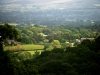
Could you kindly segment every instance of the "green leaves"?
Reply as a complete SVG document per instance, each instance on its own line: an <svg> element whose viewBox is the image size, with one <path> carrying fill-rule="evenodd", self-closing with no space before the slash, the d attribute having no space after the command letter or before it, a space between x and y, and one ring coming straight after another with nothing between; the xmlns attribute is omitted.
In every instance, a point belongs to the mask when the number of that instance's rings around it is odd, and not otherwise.
<svg viewBox="0 0 100 75"><path fill-rule="evenodd" d="M0 41L4 41L6 39L17 39L18 35L18 31L16 29L9 25L5 23L4 25L0 25L0 37L1 35Z"/></svg>
<svg viewBox="0 0 100 75"><path fill-rule="evenodd" d="M25 61L26 60L31 59L31 54L28 52L19 52L21 53L17 53L19 54L17 55L19 60L21 61Z"/></svg>

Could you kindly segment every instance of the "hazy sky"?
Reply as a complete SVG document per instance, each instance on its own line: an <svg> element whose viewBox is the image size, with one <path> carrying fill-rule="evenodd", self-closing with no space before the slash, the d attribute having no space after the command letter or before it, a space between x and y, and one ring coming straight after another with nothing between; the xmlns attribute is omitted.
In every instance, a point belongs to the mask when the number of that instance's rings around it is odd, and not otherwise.
<svg viewBox="0 0 100 75"><path fill-rule="evenodd" d="M7 2L5 3L10 2L8 3L12 2L17 3L15 2L19 2L23 3L21 2L25 3L23 2L28 3L35 3L39 4L37 3L42 4L47 4L60 3L73 2L75 2L80 1L88 3L97 1L98 2L100 0L0 0L0 2L5 2L3 3Z"/></svg>
<svg viewBox="0 0 100 75"><path fill-rule="evenodd" d="M30 1L42 3L42 2L45 3L50 3L48 2L53 3L60 3L64 2L75 1L73 0L26 0L26 1ZM24 1L25 1L25 0L24 0Z"/></svg>
<svg viewBox="0 0 100 75"><path fill-rule="evenodd" d="M59 3L72 2L70 1L74 2L72 1L78 1L80 0L31 0L29 1L33 1L37 3L44 3L48 4Z"/></svg>
<svg viewBox="0 0 100 75"><path fill-rule="evenodd" d="M72 0L48 0L52 2L50 3L61 3L65 2L74 1Z"/></svg>
<svg viewBox="0 0 100 75"><path fill-rule="evenodd" d="M38 2L68 2L68 1L73 1L73 0L32 0L32 1L37 2L38 1ZM31 1L31 0L30 0Z"/></svg>
<svg viewBox="0 0 100 75"><path fill-rule="evenodd" d="M22 2L26 1L38 3L60 3L72 1L78 1L76 0L0 0L4 2L10 2L8 1L12 2L15 1L13 2L20 1L24 1Z"/></svg>

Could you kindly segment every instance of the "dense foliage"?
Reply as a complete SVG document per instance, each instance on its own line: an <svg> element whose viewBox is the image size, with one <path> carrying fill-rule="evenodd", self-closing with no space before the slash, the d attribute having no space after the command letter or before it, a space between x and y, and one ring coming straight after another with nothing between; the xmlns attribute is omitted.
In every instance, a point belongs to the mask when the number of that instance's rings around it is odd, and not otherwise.
<svg viewBox="0 0 100 75"><path fill-rule="evenodd" d="M59 40L60 43L71 42L75 42L75 39L86 38L95 38L100 32L100 25L85 26L81 25L77 26L79 25L75 26L77 25L70 25L72 26L68 25L62 26L48 27L36 25L33 26L19 27L18 28L18 29L21 35L22 41L22 43L26 44L39 43L50 43L54 40Z"/></svg>
<svg viewBox="0 0 100 75"><path fill-rule="evenodd" d="M100 36L95 39L96 40L91 41L89 40L85 40L80 44L76 47L68 47L65 49L58 48L58 49L56 48L51 51L47 51L49 50L43 52L39 55L38 53L35 58L31 57L31 59L25 60L19 58L19 60L14 59L16 58L14 58L10 56L14 53L12 51L12 53L8 51L4 52L5 51L0 52L0 61L3 61L1 62L0 63L0 68L1 72L0 74L3 75L9 75L7 74L12 75L12 74L15 75L100 75L100 46L99 48L100 42ZM0 45L0 49L3 49L2 46L3 45ZM26 53L26 55L29 55L28 57L30 57L30 55L31 54ZM25 57L25 54L24 55Z"/></svg>
<svg viewBox="0 0 100 75"><path fill-rule="evenodd" d="M0 44L0 75L100 75L100 36L98 36L99 32L99 29L98 29L95 31L96 28L93 28L92 25L89 31L92 30L93 32L90 32L93 34L92 37L93 35L94 37L93 31L96 34L95 37L97 37L93 40L84 40L79 44L76 45L78 46L62 48L60 42L57 40L55 40L51 41L50 45L47 44L47 49L40 54L36 51L34 55L32 55L28 52L22 52L4 51L3 49L3 45L1 41ZM53 46L52 50L50 50L49 51L48 46ZM57 28L56 26L55 32L56 31L58 31ZM42 33L38 35L45 35ZM51 31L55 31L53 29L53 27ZM74 33L76 31L73 31L73 35ZM81 31L82 29L83 28L79 29ZM98 30L98 33L95 32ZM97 26L98 28L100 27L98 26ZM88 29L88 28L89 27L85 28ZM59 31L61 29L60 27ZM70 32L71 30L71 29L69 30ZM65 28L64 26L63 29ZM64 30L66 30L69 31L66 29ZM83 34L85 34L84 32Z"/></svg>
<svg viewBox="0 0 100 75"><path fill-rule="evenodd" d="M6 39L17 39L18 37L18 31L14 28L8 24L6 22L4 25L0 25L0 41L4 41Z"/></svg>

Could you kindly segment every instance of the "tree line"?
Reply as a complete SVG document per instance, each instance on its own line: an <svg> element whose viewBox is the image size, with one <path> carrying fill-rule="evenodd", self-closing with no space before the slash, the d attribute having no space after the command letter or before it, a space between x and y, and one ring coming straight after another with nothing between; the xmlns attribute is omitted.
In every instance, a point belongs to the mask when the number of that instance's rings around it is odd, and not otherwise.
<svg viewBox="0 0 100 75"><path fill-rule="evenodd" d="M98 25L87 26L81 25L76 25L78 26L74 25L69 26L71 25L54 26L50 26L44 27L46 26L33 25L35 26L29 26L16 28L19 30L20 35L22 39L22 43L25 44L39 43L43 42L41 43L50 43L54 40L59 40L61 44L62 43L65 43L66 41L69 42L75 42L75 39L86 38L96 38L96 36L100 34L100 26Z"/></svg>

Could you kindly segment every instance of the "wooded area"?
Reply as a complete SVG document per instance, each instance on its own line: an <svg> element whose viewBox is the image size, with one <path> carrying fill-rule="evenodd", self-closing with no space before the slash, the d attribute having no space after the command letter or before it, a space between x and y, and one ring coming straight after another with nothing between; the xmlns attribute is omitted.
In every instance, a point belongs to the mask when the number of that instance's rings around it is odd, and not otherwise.
<svg viewBox="0 0 100 75"><path fill-rule="evenodd" d="M83 27L76 27L75 29L72 27L67 26L62 27L64 26L54 28L52 27L47 28L41 27L27 27L19 29L18 30L21 34L20 35L28 36L29 34L29 37L36 34L34 33L37 31L36 33L37 34L39 38L43 38L44 33L46 35L53 33L55 34L56 40L55 38L51 39L54 41L49 40L50 44L45 43L45 45L54 46L53 48L49 50L50 49L44 49L44 51L40 54L36 51L34 55L32 55L28 52L21 51L18 53L11 51L8 50L4 51L2 42L0 42L0 75L36 75L100 75L100 37L99 32L100 26L94 25L95 26ZM94 38L93 40L86 39L75 46L74 47L66 46L66 44L65 43L65 47L59 47L61 46L60 42L62 42L64 44L60 39L58 42L58 40L56 36L64 36L65 34L67 40L70 42L72 42L75 38L76 40L75 36L73 39L71 36L73 36L74 32L75 33L78 32L77 35L81 35L82 38L84 36L85 38L89 37L87 36ZM30 35L28 32L30 31L28 30L33 30L34 32ZM6 39L10 39L10 36L12 37L13 36L9 34L8 33L9 37L4 38ZM46 33L45 30L43 34L43 29L49 31L47 30L51 31ZM68 36L70 36L70 38L69 40L67 37ZM14 30L10 28L7 29L11 29L10 31ZM15 36L13 38L14 39L17 34L15 34ZM64 39L66 39L64 38L59 37L59 38ZM69 27L71 29L66 29ZM38 34L39 33L41 33L42 31L42 34ZM3 34L2 35L0 34L1 38ZM17 31L16 30L14 27L15 31ZM0 29L2 27L1 25ZM38 40L41 41L43 41L42 40ZM37 29L35 30L32 29ZM88 35L83 35L86 34ZM24 34L24 30L25 32ZM68 34L69 31L69 35ZM41 37L39 37L40 35ZM46 38L45 36L44 38ZM85 31L87 32L84 32ZM59 35L60 34L62 35Z"/></svg>

